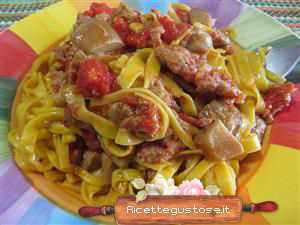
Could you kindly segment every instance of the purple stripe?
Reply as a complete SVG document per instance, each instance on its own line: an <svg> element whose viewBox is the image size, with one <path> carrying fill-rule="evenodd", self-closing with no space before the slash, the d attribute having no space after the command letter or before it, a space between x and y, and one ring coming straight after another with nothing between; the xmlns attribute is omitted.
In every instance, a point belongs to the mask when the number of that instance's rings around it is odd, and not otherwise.
<svg viewBox="0 0 300 225"><path fill-rule="evenodd" d="M27 211L32 207L32 203L39 197L39 195L34 189L30 189L22 195L15 203L2 214L0 216L0 220L2 224L17 224Z"/></svg>
<svg viewBox="0 0 300 225"><path fill-rule="evenodd" d="M192 0L182 0L180 1L194 8L200 8L205 10L209 12L213 18L217 19L216 23L216 27L225 27L231 24L232 21L239 16L244 6L244 4L236 0L198 0L200 1Z"/></svg>
<svg viewBox="0 0 300 225"><path fill-rule="evenodd" d="M0 214L1 214L8 208L30 188L29 184L25 179L22 174L12 162L10 160L10 164L9 168L6 173L1 176L0 179L0 198L1 202L0 207Z"/></svg>

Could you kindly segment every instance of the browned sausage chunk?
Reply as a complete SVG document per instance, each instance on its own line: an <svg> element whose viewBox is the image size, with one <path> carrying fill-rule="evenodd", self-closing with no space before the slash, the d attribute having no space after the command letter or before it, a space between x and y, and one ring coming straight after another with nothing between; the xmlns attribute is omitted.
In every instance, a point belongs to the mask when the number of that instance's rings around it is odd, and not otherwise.
<svg viewBox="0 0 300 225"><path fill-rule="evenodd" d="M183 47L179 46L162 46L155 49L155 51L157 56L163 64L166 64L169 69L174 73L180 76L184 79L189 82L193 82L195 77L195 75L199 70L201 62L202 64L205 60L202 56L195 54L191 53L190 51Z"/></svg>
<svg viewBox="0 0 300 225"><path fill-rule="evenodd" d="M171 160L175 155L175 154L181 150L185 146L177 139L179 138L173 137L171 136L164 139L164 140L152 143L146 143L141 145L137 151L137 158L147 163L158 163Z"/></svg>
<svg viewBox="0 0 300 225"><path fill-rule="evenodd" d="M243 122L243 118L242 115L238 109L232 104L228 104L224 101L218 101L214 100L205 106L203 110L199 113L199 118L203 120L204 118L209 119L209 118L213 120L221 120L225 127L235 136L239 136L240 131L242 127Z"/></svg>
<svg viewBox="0 0 300 225"><path fill-rule="evenodd" d="M218 96L226 98L232 98L240 101L244 100L242 94L236 84L229 78L220 71L211 68L210 69L208 65L206 69L198 73L197 74L195 78L195 85L198 93L203 94L209 94Z"/></svg>

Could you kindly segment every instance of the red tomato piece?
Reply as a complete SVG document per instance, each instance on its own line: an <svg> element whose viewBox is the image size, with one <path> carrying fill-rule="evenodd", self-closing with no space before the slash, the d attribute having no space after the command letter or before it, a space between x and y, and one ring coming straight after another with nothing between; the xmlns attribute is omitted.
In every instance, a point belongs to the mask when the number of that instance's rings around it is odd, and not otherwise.
<svg viewBox="0 0 300 225"><path fill-rule="evenodd" d="M267 91L264 96L265 106L265 112L263 113L263 117L269 121L267 122L271 122L276 114L281 111L283 110L290 105L292 98L291 94L296 91L296 89L295 84L294 84L290 82L287 83L277 87L272 88Z"/></svg>
<svg viewBox="0 0 300 225"><path fill-rule="evenodd" d="M103 96L110 93L115 90L117 86L116 81L116 75L110 71L108 66L100 61L93 58L91 58L82 62L79 67L79 71L78 71L76 84L82 94L86 97L99 96Z"/></svg>
<svg viewBox="0 0 300 225"><path fill-rule="evenodd" d="M112 15L114 13L114 9L109 7L106 3L99 3L95 2L91 4L89 10L85 11L84 14L85 15L93 17L97 15L98 14L105 14Z"/></svg>
<svg viewBox="0 0 300 225"><path fill-rule="evenodd" d="M125 18L121 17L116 17L114 21L113 27L122 39L127 46L131 48L146 48L149 42L148 41L150 38L150 32L146 30L145 30L139 33L136 33L131 30L129 26L129 23Z"/></svg>
<svg viewBox="0 0 300 225"><path fill-rule="evenodd" d="M159 20L165 31L162 36L163 41L164 41L169 44L171 42L176 39L188 29L191 25L190 25L186 23L182 23L176 24L175 21L172 20L166 16L161 16L160 15Z"/></svg>
<svg viewBox="0 0 300 225"><path fill-rule="evenodd" d="M177 30L176 23L167 17L165 16L161 16L159 20L163 27L165 31L162 36L163 41L169 43L175 39L176 39L177 35Z"/></svg>
<svg viewBox="0 0 300 225"><path fill-rule="evenodd" d="M143 48L147 47L149 39L150 39L150 33L148 31L144 31L140 33L131 32L127 37L125 42L128 47L133 48Z"/></svg>
<svg viewBox="0 0 300 225"><path fill-rule="evenodd" d="M114 20L113 26L116 31L120 36L125 42L126 38L130 32L129 24L127 20L125 18L121 17L116 17Z"/></svg>

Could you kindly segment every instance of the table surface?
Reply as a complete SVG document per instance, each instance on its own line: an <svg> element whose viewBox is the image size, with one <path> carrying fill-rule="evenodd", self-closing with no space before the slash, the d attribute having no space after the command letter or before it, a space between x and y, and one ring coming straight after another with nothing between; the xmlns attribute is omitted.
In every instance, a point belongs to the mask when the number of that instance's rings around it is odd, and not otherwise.
<svg viewBox="0 0 300 225"><path fill-rule="evenodd" d="M273 17L285 24L291 28L300 35L300 0L241 0L244 2L254 6L261 9ZM0 30L5 28L9 26L14 22L42 8L59 1L60 0L0 0Z"/></svg>

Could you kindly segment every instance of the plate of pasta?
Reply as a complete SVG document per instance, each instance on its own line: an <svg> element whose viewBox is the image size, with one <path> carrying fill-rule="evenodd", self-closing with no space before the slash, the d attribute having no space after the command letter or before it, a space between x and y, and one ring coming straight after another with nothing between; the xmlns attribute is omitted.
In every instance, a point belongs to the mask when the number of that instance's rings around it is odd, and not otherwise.
<svg viewBox="0 0 300 225"><path fill-rule="evenodd" d="M31 15L0 34L0 58L5 53L5 60L0 63L1 88L13 94L5 100L13 105L3 115L10 114L10 126L6 142L10 144L14 162L18 169L6 159L2 160L4 171L0 176L1 183L7 182L10 167L14 167L14 174L18 173L15 185L24 187L20 195L31 186L53 203L75 214L84 205L96 206L113 205L119 196L134 195L139 202L151 195L238 195L245 201L275 200L284 214L276 215L253 214L243 217L241 223L275 224L279 221L297 221L295 212L300 209L292 201L299 188L299 181L295 178L299 173L299 126L300 96L296 84L269 70L266 59L273 46L284 48L287 41L297 49L300 45L298 37L288 29L260 12L237 1L231 1L232 10L228 12L224 1L198 1L186 0L167 4L163 0L160 6L140 2L127 1L128 4L119 1L93 2L82 11L76 2L62 1ZM112 217L95 217L100 222L114 222ZM261 29L251 30L258 19L262 18ZM23 201L25 196L9 199L6 208L18 198ZM0 218L10 221L7 215L3 214L0 206ZM12 78L17 79L19 83L15 92L16 84ZM289 187L294 193L285 193ZM41 198L35 193L33 199ZM2 127L9 126L4 121ZM59 17L63 13L65 18Z"/></svg>

